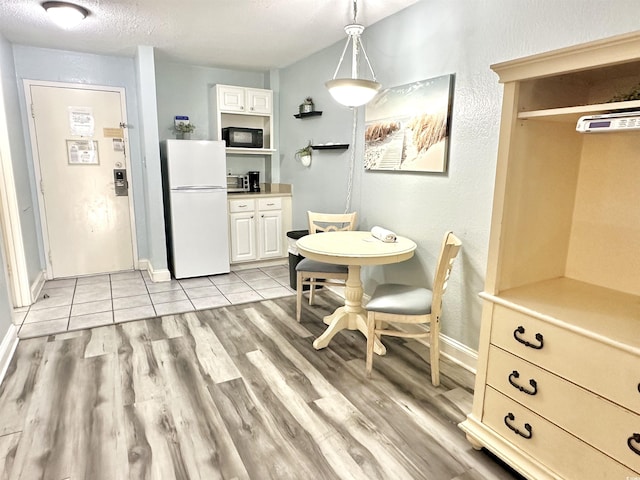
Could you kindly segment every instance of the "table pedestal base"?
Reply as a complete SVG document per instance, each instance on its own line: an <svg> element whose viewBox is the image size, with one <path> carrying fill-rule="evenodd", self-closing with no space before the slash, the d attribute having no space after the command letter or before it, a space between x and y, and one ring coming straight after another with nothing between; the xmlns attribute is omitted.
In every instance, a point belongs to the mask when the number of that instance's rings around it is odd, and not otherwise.
<svg viewBox="0 0 640 480"><path fill-rule="evenodd" d="M358 312L348 311L349 307L340 307L331 315L324 317L324 323L329 326L322 335L313 342L313 347L318 350L326 347L334 336L340 331L345 329L352 330L359 330L366 338L367 332L366 312L363 310ZM387 352L385 347L377 337L374 341L374 352L379 355L383 355Z"/></svg>

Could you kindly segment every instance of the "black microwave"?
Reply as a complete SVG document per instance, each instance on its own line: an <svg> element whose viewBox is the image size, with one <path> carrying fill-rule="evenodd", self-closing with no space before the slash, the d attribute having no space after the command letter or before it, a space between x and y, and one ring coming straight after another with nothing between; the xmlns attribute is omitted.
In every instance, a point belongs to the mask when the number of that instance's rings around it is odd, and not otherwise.
<svg viewBox="0 0 640 480"><path fill-rule="evenodd" d="M226 142L226 147L255 148L263 148L263 130L259 129L239 127L227 127L222 129L222 137Z"/></svg>

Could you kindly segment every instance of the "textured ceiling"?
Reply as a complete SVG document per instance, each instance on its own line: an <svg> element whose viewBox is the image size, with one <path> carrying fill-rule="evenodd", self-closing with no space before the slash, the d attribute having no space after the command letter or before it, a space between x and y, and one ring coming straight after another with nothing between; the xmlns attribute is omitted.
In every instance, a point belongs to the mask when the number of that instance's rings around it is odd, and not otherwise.
<svg viewBox="0 0 640 480"><path fill-rule="evenodd" d="M353 0L73 0L88 9L91 15L72 31L62 30L49 21L38 0L0 0L0 33L12 43L51 48L105 54L133 56L138 45L154 46L160 59L196 65L258 70L265 70L287 66L346 37L342 27L353 20ZM417 2L419 0L359 0L357 20L366 27Z"/></svg>

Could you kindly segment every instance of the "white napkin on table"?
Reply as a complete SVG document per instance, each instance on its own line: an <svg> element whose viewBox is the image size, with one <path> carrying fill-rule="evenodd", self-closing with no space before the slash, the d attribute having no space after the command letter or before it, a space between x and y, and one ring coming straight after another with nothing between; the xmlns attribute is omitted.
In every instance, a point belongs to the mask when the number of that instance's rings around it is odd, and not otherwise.
<svg viewBox="0 0 640 480"><path fill-rule="evenodd" d="M395 243L397 238L395 233L389 230L379 226L374 226L371 230L372 236L386 243Z"/></svg>

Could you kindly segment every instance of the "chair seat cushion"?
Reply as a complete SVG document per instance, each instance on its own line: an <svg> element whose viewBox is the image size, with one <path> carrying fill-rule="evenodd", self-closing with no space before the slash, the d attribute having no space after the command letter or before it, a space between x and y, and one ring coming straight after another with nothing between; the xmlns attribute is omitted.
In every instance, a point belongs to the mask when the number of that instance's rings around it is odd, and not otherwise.
<svg viewBox="0 0 640 480"><path fill-rule="evenodd" d="M382 284L377 286L370 300L365 307L366 310L401 315L423 315L431 313L432 297L432 291L425 288L399 284Z"/></svg>
<svg viewBox="0 0 640 480"><path fill-rule="evenodd" d="M296 267L296 271L316 272L329 273L348 273L348 267L345 265L341 265L326 263L304 258L298 263Z"/></svg>

